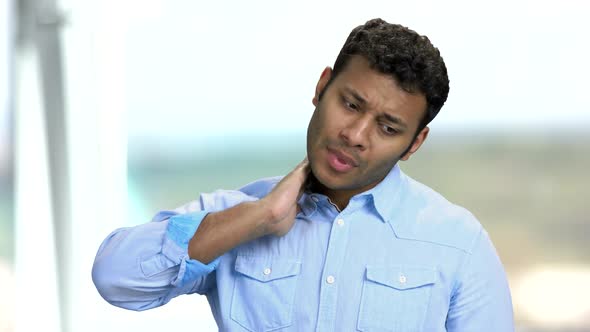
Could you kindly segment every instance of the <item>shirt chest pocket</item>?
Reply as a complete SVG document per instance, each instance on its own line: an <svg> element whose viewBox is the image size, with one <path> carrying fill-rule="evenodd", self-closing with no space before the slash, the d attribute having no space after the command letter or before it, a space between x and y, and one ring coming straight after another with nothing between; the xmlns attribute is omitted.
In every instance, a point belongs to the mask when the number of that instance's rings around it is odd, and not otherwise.
<svg viewBox="0 0 590 332"><path fill-rule="evenodd" d="M407 332L421 331L426 315L433 286L436 282L436 272L435 268L421 267L391 266L386 267L376 266L367 266L363 287L358 322L358 330L366 332L384 331Z"/></svg>
<svg viewBox="0 0 590 332"><path fill-rule="evenodd" d="M264 257L238 255L235 264L235 281L231 306L230 318L251 332L263 332L282 328L292 324L293 303L297 286L297 282L301 267L301 262L293 260Z"/></svg>

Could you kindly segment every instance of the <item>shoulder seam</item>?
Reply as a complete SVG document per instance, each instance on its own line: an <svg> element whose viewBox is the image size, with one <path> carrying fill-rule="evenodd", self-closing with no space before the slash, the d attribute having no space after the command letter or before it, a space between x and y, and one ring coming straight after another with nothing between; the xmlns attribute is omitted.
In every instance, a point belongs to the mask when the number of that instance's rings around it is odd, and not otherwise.
<svg viewBox="0 0 590 332"><path fill-rule="evenodd" d="M471 258L473 254L473 250L475 246L480 239L483 231L483 227L480 227L478 232L471 244L469 250L464 250L465 256L462 261L458 266L454 274L455 277L453 281L453 285L451 289L451 298L457 289L457 285L459 278L459 276L467 265L471 262Z"/></svg>

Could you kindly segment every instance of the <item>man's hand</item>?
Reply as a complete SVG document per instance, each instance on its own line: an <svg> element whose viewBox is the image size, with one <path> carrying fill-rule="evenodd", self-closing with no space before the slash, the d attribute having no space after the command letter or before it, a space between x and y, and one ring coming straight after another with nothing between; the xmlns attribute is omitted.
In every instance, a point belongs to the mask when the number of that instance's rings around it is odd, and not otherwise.
<svg viewBox="0 0 590 332"><path fill-rule="evenodd" d="M297 203L303 191L307 179L310 172L310 167L307 157L301 162L295 168L280 181L269 194L259 201L269 212L271 216L270 221L265 228L265 233L279 236L283 236L290 230L294 223L295 218L300 209Z"/></svg>

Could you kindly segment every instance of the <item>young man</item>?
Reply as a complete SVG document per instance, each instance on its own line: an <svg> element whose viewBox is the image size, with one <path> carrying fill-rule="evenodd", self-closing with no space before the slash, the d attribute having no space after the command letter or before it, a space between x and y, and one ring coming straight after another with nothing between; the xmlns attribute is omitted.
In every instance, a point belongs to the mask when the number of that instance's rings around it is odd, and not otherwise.
<svg viewBox="0 0 590 332"><path fill-rule="evenodd" d="M220 331L513 331L511 298L503 267L485 230L468 211L450 203L434 191L403 174L397 165L398 160L406 160L419 149L429 133L428 125L446 101L449 89L445 63L429 40L404 27L375 19L352 30L333 67L324 69L317 84L313 101L315 109L307 131L307 158L285 177L259 180L236 191L216 191L173 211L162 211L148 224L116 230L101 245L94 264L93 279L101 295L111 304L133 310L143 310L162 305L181 294L206 294Z"/></svg>

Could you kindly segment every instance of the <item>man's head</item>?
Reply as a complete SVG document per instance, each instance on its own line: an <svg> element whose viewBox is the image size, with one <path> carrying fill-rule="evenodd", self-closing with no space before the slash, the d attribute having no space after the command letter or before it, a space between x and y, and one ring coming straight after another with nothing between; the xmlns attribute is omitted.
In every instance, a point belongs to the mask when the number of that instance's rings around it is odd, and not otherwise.
<svg viewBox="0 0 590 332"><path fill-rule="evenodd" d="M307 150L313 173L329 196L342 196L344 202L354 194L370 189L380 182L399 160L407 160L421 145L428 135L428 124L437 114L446 100L449 88L445 65L437 49L432 46L428 39L402 26L390 24L380 19L374 19L352 31L336 60L333 70L328 67L324 70L317 84L313 102L316 107L308 128Z"/></svg>
<svg viewBox="0 0 590 332"><path fill-rule="evenodd" d="M449 91L449 81L445 64L437 48L432 45L426 36L422 36L412 30L397 24L391 24L381 19L377 18L368 21L352 30L336 59L332 72L331 81L335 79L346 66L352 56L359 55L367 59L372 69L391 76L401 88L410 93L419 93L424 95L428 104L424 117L419 126L418 132L434 119L446 101Z"/></svg>
<svg viewBox="0 0 590 332"><path fill-rule="evenodd" d="M438 49L431 44L429 39L401 25L388 23L381 19L376 18L354 28L346 40L334 64L331 80L335 79L346 66L353 55L359 55L368 60L371 67L381 73L389 75L396 81L401 88L410 93L420 93L425 96L428 106L418 129L418 132L434 119L444 104L449 94L449 78L447 74L447 69Z"/></svg>

